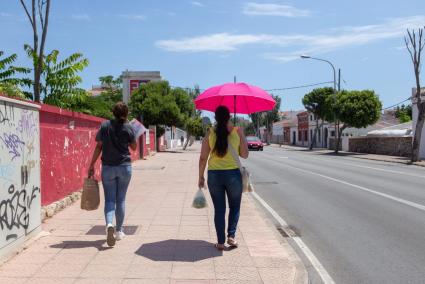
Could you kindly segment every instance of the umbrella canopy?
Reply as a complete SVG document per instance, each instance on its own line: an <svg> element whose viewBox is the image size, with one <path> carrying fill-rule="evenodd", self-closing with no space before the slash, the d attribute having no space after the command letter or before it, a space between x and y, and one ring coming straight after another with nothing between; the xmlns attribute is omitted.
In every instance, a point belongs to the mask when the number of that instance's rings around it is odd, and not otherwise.
<svg viewBox="0 0 425 284"><path fill-rule="evenodd" d="M212 87L206 90L195 99L195 105L197 109L202 110L210 111L214 112L218 106L222 105L228 107L231 112L242 114L249 114L257 112L272 110L276 103L272 96L265 91L258 87L243 83L228 83L221 85Z"/></svg>

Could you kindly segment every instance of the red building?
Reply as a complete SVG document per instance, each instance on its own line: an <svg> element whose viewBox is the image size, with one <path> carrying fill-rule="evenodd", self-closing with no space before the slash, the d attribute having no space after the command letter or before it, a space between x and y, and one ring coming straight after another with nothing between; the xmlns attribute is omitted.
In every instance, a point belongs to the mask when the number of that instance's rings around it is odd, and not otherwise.
<svg viewBox="0 0 425 284"><path fill-rule="evenodd" d="M308 141L309 141L308 137L309 125L309 114L307 111L303 111L305 112L302 112L297 115L298 121L298 134L297 145L304 146L308 146Z"/></svg>

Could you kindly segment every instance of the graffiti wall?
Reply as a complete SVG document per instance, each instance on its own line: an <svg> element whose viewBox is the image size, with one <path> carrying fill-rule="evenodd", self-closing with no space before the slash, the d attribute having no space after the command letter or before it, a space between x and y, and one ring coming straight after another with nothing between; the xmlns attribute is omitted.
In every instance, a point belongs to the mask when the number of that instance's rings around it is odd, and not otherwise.
<svg viewBox="0 0 425 284"><path fill-rule="evenodd" d="M40 215L41 204L40 187L40 159L39 144L40 138L38 105L2 97L0 97L0 227L1 231L0 236L0 255L4 255L8 251L13 249L14 245L24 241L27 236L40 227L41 222Z"/></svg>

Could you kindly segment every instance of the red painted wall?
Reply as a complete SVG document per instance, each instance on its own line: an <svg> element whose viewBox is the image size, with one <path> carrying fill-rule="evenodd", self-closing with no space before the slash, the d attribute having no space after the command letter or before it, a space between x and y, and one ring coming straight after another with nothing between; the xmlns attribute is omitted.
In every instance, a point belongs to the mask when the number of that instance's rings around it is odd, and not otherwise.
<svg viewBox="0 0 425 284"><path fill-rule="evenodd" d="M40 151L41 173L41 191L42 205L47 205L61 199L71 193L80 190L82 187L84 178L87 174L87 170L95 145L95 136L101 123L104 119L75 112L65 110L55 107L47 105L42 105L40 112ZM96 165L96 178L100 178L100 158ZM132 153L132 160L140 159L137 151Z"/></svg>

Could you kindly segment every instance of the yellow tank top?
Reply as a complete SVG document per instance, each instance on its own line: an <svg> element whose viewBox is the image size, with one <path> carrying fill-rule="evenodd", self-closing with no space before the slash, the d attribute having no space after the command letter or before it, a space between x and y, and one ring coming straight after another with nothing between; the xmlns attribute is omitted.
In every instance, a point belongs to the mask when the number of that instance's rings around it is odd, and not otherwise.
<svg viewBox="0 0 425 284"><path fill-rule="evenodd" d="M219 157L215 154L213 150L215 145L216 140L216 136L215 129L211 127L209 138L209 145L211 150L210 155L208 162L208 170L231 170L239 168L231 153L229 148L228 149L226 155L223 157ZM237 128L235 126L229 135L228 140L229 146L232 145L235 150L239 155L240 138L237 132Z"/></svg>

